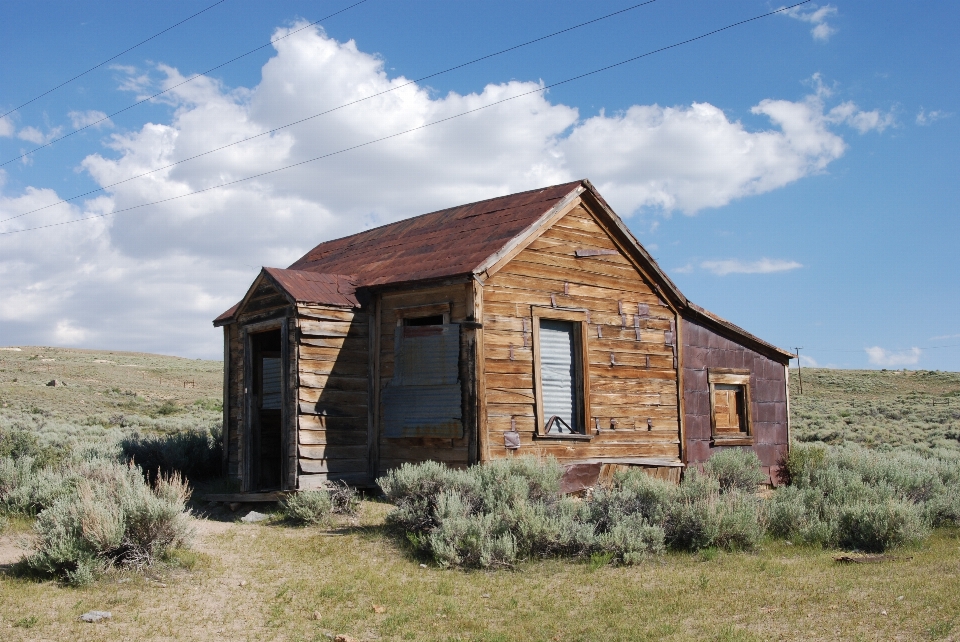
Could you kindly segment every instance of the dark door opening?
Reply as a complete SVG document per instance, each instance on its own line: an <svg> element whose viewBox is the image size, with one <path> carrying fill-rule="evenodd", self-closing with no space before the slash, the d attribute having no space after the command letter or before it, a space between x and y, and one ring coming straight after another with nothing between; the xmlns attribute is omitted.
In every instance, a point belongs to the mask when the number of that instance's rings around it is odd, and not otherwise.
<svg viewBox="0 0 960 642"><path fill-rule="evenodd" d="M281 490L282 470L282 393L281 331L275 330L251 335L253 366L254 397L251 442L251 491Z"/></svg>

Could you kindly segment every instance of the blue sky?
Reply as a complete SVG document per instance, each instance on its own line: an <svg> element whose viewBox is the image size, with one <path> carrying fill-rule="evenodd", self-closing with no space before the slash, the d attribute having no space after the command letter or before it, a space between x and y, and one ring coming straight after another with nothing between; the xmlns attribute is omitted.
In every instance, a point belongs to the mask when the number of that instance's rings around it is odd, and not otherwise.
<svg viewBox="0 0 960 642"><path fill-rule="evenodd" d="M0 239L0 344L100 347L217 358L223 344L209 320L241 296L261 265L286 266L317 242L438 208L581 177L591 178L689 298L781 347L802 347L806 365L960 370L960 296L956 270L960 235L960 93L958 83L960 5L948 2L836 2L805 5L638 61L409 135L225 189L83 222L74 221L250 176L536 89L781 7L760 1L694 2L659 0L623 14L420 83L336 113L74 201L0 223ZM211 149L480 56L628 7L628 2L366 2L132 109L27 156L19 154L153 94L353 3L227 1L0 120L0 162L16 159L0 168L0 219L5 219ZM210 5L210 1L165 3L5 2L0 6L0 114ZM49 222L67 225L20 232Z"/></svg>

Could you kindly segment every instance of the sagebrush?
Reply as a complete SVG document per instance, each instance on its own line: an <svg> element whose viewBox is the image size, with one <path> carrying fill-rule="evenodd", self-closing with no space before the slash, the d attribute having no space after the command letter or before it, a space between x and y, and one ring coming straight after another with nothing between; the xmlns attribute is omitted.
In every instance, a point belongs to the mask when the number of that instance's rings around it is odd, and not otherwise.
<svg viewBox="0 0 960 642"><path fill-rule="evenodd" d="M193 535L186 503L191 492L181 476L159 477L152 487L145 481L142 471L136 466L108 460L89 461L71 492L65 492L38 514L35 526L37 537L36 552L27 559L28 566L38 571L62 578L73 584L83 584L93 580L101 572L115 566L141 568L151 565L170 551L187 545Z"/></svg>

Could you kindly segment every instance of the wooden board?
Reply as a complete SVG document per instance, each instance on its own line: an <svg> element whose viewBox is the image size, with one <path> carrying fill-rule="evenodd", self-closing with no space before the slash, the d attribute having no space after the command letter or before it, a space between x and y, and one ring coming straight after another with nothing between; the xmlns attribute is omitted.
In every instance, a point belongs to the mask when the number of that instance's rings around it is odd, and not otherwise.
<svg viewBox="0 0 960 642"><path fill-rule="evenodd" d="M484 325L483 346L486 377L486 441L490 442L489 456L504 456L503 433L515 426L521 434L521 453L552 454L565 460L593 457L659 457L677 461L680 455L678 373L674 365L674 348L664 340L676 315L628 258L616 253L577 258L577 249L617 250L617 246L582 204L563 217L483 284ZM535 379L531 307L585 310L590 421L590 433L599 419L602 433L589 441L539 439L534 435ZM610 431L610 420L616 420L617 430ZM549 310L536 313L549 318Z"/></svg>

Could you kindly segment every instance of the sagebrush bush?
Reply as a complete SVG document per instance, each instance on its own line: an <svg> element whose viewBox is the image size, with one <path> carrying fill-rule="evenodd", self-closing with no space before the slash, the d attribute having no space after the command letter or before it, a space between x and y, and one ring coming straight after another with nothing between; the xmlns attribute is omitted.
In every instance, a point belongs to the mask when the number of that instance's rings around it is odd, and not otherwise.
<svg viewBox="0 0 960 642"><path fill-rule="evenodd" d="M159 476L168 476L176 472L193 481L215 477L221 475L222 459L222 430L218 425L210 429L200 428L188 429L166 434L145 435L135 432L119 441L123 459L133 461L147 473L152 482Z"/></svg>
<svg viewBox="0 0 960 642"><path fill-rule="evenodd" d="M663 552L668 545L683 551L717 546L732 549L751 549L764 534L757 497L737 490L736 482L723 489L716 476L691 471L680 486L649 476L640 469L617 475L611 488L599 488L585 501L559 496L559 483L564 469L554 460L519 457L495 461L456 472L436 463L402 466L378 481L395 508L388 516L388 523L399 529L416 549L431 555L438 564L480 567L508 566L521 559L554 556L599 558L629 565ZM757 475L740 471L733 479L754 480ZM759 473L759 462L743 458L740 469L755 464Z"/></svg>
<svg viewBox="0 0 960 642"><path fill-rule="evenodd" d="M705 472L716 479L722 491L737 490L747 493L754 493L760 484L764 483L767 477L763 474L761 463L756 453L752 449L728 448L714 452L704 464Z"/></svg>
<svg viewBox="0 0 960 642"><path fill-rule="evenodd" d="M186 505L190 494L189 488L179 475L158 478L154 487L149 486L144 479L142 471L135 466L107 460L87 462L72 492L63 494L38 515L35 527L38 538L35 552L26 562L36 570L63 578L74 584L88 583L104 570L113 566L140 568L150 565L171 550L186 546L193 534Z"/></svg>
<svg viewBox="0 0 960 642"><path fill-rule="evenodd" d="M41 467L32 456L23 456L17 459L7 457L0 459L0 512L33 516L50 505L61 496L69 491L79 475L75 473L68 472L65 468Z"/></svg>
<svg viewBox="0 0 960 642"><path fill-rule="evenodd" d="M911 452L881 453L854 446L827 448L820 446L795 445L787 461L792 486L778 490L769 504L770 533L774 535L824 547L839 547L870 551L880 551L920 541L925 538L930 527L957 522L960 512L960 468L954 458L925 457Z"/></svg>
<svg viewBox="0 0 960 642"><path fill-rule="evenodd" d="M13 428L5 428L0 425L0 459L9 458L16 460L26 457L30 457L37 468L51 467L60 463L65 459L66 449L47 443L42 443L38 434L32 431Z"/></svg>
<svg viewBox="0 0 960 642"><path fill-rule="evenodd" d="M303 525L325 525L330 523L333 506L330 493L323 489L303 491L286 495L281 502L281 510L287 518L295 523Z"/></svg>

